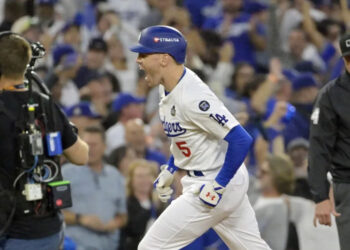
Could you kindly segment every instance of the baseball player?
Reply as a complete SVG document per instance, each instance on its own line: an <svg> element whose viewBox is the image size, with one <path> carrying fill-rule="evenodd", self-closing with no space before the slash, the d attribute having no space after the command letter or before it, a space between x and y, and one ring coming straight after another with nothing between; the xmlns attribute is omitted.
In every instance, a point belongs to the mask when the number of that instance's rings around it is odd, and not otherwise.
<svg viewBox="0 0 350 250"><path fill-rule="evenodd" d="M151 87L159 85L160 95L159 111L164 130L167 136L171 138L171 155L168 165L164 167L154 183L161 200L165 202L171 197L172 191L171 186L174 172L179 168L186 170L188 174L180 180L183 186L183 194L170 204L148 231L139 245L138 249L142 250L167 249L180 249L190 243L209 229L213 228L231 249L270 249L266 243L261 239L254 212L248 200L246 193L248 186L248 174L243 162L251 144L252 139L222 103L194 72L184 66L187 44L182 34L177 30L168 26L153 26L142 30L138 44L130 49L134 52L139 53L137 59L140 69L145 71L147 84Z"/></svg>

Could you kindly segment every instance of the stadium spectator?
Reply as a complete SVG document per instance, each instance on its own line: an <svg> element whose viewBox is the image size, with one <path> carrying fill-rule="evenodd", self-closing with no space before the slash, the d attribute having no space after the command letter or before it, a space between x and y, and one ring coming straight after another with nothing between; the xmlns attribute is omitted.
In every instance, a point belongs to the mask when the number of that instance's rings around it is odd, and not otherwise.
<svg viewBox="0 0 350 250"><path fill-rule="evenodd" d="M288 52L284 53L281 58L282 63L285 68L293 68L299 63L305 61L310 61L313 67L318 71L324 72L326 68L325 62L321 57L316 47L312 44L308 42L305 31L299 28L295 28L289 33L288 40Z"/></svg>
<svg viewBox="0 0 350 250"><path fill-rule="evenodd" d="M137 72L133 59L126 52L123 44L115 32L107 36L106 39L108 46L108 60L106 65L106 69L113 74L119 80L120 88L121 92L133 93L136 89L137 77Z"/></svg>
<svg viewBox="0 0 350 250"><path fill-rule="evenodd" d="M48 36L53 40L54 40L57 34L61 31L64 26L65 22L62 15L57 7L59 5L59 1L57 0L38 0L33 2L35 2L35 13L39 20L42 29L43 29L47 36ZM49 46L46 47L49 48Z"/></svg>
<svg viewBox="0 0 350 250"><path fill-rule="evenodd" d="M151 125L148 140L148 145L150 145L150 147L159 151L164 155L165 155L167 159L169 158L171 154L170 149L170 142L169 138L165 135L164 130L163 124L160 122L158 122Z"/></svg>
<svg viewBox="0 0 350 250"><path fill-rule="evenodd" d="M77 52L78 51L81 51L82 47L81 42L82 36L81 32L82 24L82 20L79 19L79 16L78 16L72 20L66 22L64 26L61 31L62 35L62 43L64 44L68 44L75 48Z"/></svg>
<svg viewBox="0 0 350 250"><path fill-rule="evenodd" d="M124 46L127 46L138 39L138 31L137 27L130 23L125 21L121 16L123 13L117 11L112 7L110 3L105 3L101 2L97 4L97 8L96 13L97 11L97 21L91 32L90 36L94 38L95 37L103 37L108 40L108 36L112 33L115 33L121 40Z"/></svg>
<svg viewBox="0 0 350 250"><path fill-rule="evenodd" d="M342 30L341 23L334 20L335 19L328 18L317 23L313 20L310 14L311 7L311 3L304 0L301 5L301 10L303 17L303 28L309 36L311 42L315 45L327 67L327 71L331 72L335 66L340 56L339 50L337 48L337 43L340 36ZM327 74L326 78L330 76L330 73ZM319 27L319 29L316 28Z"/></svg>
<svg viewBox="0 0 350 250"><path fill-rule="evenodd" d="M15 21L15 22L12 26L11 31L17 33L21 35L28 40L34 42L39 41L42 31L39 24L39 20L37 17L23 16Z"/></svg>
<svg viewBox="0 0 350 250"><path fill-rule="evenodd" d="M106 154L108 155L113 149L125 144L125 125L129 120L137 118L142 118L143 114L143 104L146 100L144 98L140 98L130 94L126 93L120 93L113 102L111 107L113 116L117 116L117 122L109 128L106 132L107 139L106 143L107 145Z"/></svg>
<svg viewBox="0 0 350 250"><path fill-rule="evenodd" d="M125 144L133 149L136 153L137 158L145 159L149 161L154 161L160 166L166 163L167 161L166 157L160 152L149 148L146 143L146 138L144 124L141 119L130 119L125 125Z"/></svg>
<svg viewBox="0 0 350 250"><path fill-rule="evenodd" d="M309 138L309 133L310 117L312 112L313 104L316 98L318 91L318 84L314 78L311 73L305 73L301 74L294 79L292 83L293 92L290 101L296 109L293 117L290 121L286 126L283 132L284 139L285 141L285 145L288 145L289 142L294 139L300 137L307 139Z"/></svg>
<svg viewBox="0 0 350 250"><path fill-rule="evenodd" d="M136 160L130 163L126 185L127 189L127 202L128 214L130 214L128 221L122 231L122 243L124 240L124 246L118 249L133 250L137 250L137 246L148 229L159 213L156 203L153 200L153 181L156 177L158 172L158 168L156 164L145 160Z"/></svg>
<svg viewBox="0 0 350 250"><path fill-rule="evenodd" d="M294 172L292 164L289 158L284 155L272 155L268 157L266 162L262 165L258 174L262 193L258 199L254 206L258 223L262 238L275 250L286 250L289 231L291 222L295 225L297 231L299 250L306 250L331 249L339 249L339 244L337 241L337 233L335 225L328 227L322 226L314 228L311 222L313 217L313 212L315 205L312 201L297 197L289 196L294 187Z"/></svg>
<svg viewBox="0 0 350 250"><path fill-rule="evenodd" d="M188 10L190 14L193 25L198 28L201 28L202 26L208 18L214 17L220 13L221 9L221 5L220 1L210 0L184 0L183 4Z"/></svg>
<svg viewBox="0 0 350 250"><path fill-rule="evenodd" d="M4 12L2 21L0 24L0 31L9 31L16 20L25 15L25 10L23 2L19 0L14 0L16 1L10 0L6 0L3 4Z"/></svg>
<svg viewBox="0 0 350 250"><path fill-rule="evenodd" d="M62 44L55 47L52 53L53 63L54 69L48 74L46 79L46 83L49 87L53 93L56 102L62 105L60 106L66 107L74 105L80 102L80 94L75 82L74 83L74 79L81 64L81 59L79 55L71 45Z"/></svg>
<svg viewBox="0 0 350 250"><path fill-rule="evenodd" d="M147 1L141 0L116 1L112 0L107 0L109 8L109 9L113 9L116 13L119 13L120 17L123 22L124 23L128 23L133 27L137 29L139 26L141 18L149 12L149 7Z"/></svg>
<svg viewBox="0 0 350 250"><path fill-rule="evenodd" d="M160 24L162 20L166 14L167 11L171 12L176 6L176 1L174 0L156 0L152 1L152 7L153 7L147 14L142 17L138 28L141 30L147 27L155 25Z"/></svg>
<svg viewBox="0 0 350 250"><path fill-rule="evenodd" d="M312 200L312 195L310 191L310 187L307 180L307 175L308 159L309 141L303 138L294 138L287 146L287 152L293 164L294 169L295 181L295 186L294 190L293 195L302 197L308 199Z"/></svg>
<svg viewBox="0 0 350 250"><path fill-rule="evenodd" d="M203 67L197 68L203 72L206 81L215 94L219 96L221 99L225 99L224 90L229 85L231 77L233 73L234 67L231 61L232 56L235 52L233 47L231 43L227 42L225 43L223 39L217 34L213 31L204 31L200 33L200 34L205 44L205 47L210 49L204 53L198 54L203 63Z"/></svg>
<svg viewBox="0 0 350 250"><path fill-rule="evenodd" d="M235 53L232 59L233 63L243 62L247 62L256 67L256 59L255 50L264 50L266 47L266 40L264 27L253 19L251 19L251 16L242 10L243 6L243 0L224 0L222 3L222 12L216 17L207 19L202 28L205 29L212 29L219 33L223 38L231 41L234 47Z"/></svg>
<svg viewBox="0 0 350 250"><path fill-rule="evenodd" d="M129 170L129 166L131 162L137 159L136 154L136 152L131 148L124 145L114 149L106 158L107 163L112 165L115 166L124 177L127 178Z"/></svg>
<svg viewBox="0 0 350 250"><path fill-rule="evenodd" d="M277 1L278 3L277 11L281 12L279 19L279 31L280 37L279 42L280 40L279 46L281 46L283 51L288 51L288 44L289 36L293 29L297 28L301 24L303 17L301 12L302 10L302 3L306 0L296 0L292 2L288 1ZM321 21L321 20L325 19L326 15L324 12L316 8L312 7L310 10L310 14L313 19L317 21Z"/></svg>
<svg viewBox="0 0 350 250"><path fill-rule="evenodd" d="M88 82L89 78L96 75L96 74L101 73L105 70L105 62L107 57L108 47L107 43L101 38L95 38L90 41L88 51L84 60L83 65L79 69L75 78L74 77L74 81L79 89L85 86Z"/></svg>
<svg viewBox="0 0 350 250"><path fill-rule="evenodd" d="M226 96L230 97L234 99L239 100L243 97L243 94L246 84L251 81L255 73L255 71L253 67L248 63L245 63L241 62L243 63L238 63L235 65L235 69L231 79L230 85L226 88L225 92Z"/></svg>
<svg viewBox="0 0 350 250"><path fill-rule="evenodd" d="M72 106L71 106L66 109L66 113L70 120L78 129L79 133L83 132L87 127L92 126L100 126L101 124L101 118L102 118L99 114L95 112L90 102L81 102L77 104Z"/></svg>
<svg viewBox="0 0 350 250"><path fill-rule="evenodd" d="M109 108L114 96L113 95L113 88L112 84L109 80L105 81L102 74L91 75L87 81L86 85L80 89L81 99L90 101L94 107L97 113L98 113L103 117L107 117L109 112Z"/></svg>
<svg viewBox="0 0 350 250"><path fill-rule="evenodd" d="M105 138L104 131L98 127L88 127L82 132L82 137L90 147L88 164L85 166L78 166L71 164L64 165L62 172L64 178L70 181L72 190L73 207L63 211L66 224L65 234L73 240L77 244L78 248L85 249L92 249L109 250L118 248L120 234L119 229L124 226L127 220L126 199L124 184L124 179L117 169L103 162L103 158L105 146Z"/></svg>

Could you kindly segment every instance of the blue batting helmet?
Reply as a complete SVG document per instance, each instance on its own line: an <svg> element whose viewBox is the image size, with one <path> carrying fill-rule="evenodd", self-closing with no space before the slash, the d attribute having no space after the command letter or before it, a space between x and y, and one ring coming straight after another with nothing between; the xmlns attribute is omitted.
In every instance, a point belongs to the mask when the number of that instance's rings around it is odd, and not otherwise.
<svg viewBox="0 0 350 250"><path fill-rule="evenodd" d="M181 32L174 28L169 26L158 25L146 28L142 30L140 35L138 44L130 48L131 51L138 53L150 54L153 53L163 53L170 54L175 60L177 62L182 64L185 60L187 43L184 37Z"/></svg>

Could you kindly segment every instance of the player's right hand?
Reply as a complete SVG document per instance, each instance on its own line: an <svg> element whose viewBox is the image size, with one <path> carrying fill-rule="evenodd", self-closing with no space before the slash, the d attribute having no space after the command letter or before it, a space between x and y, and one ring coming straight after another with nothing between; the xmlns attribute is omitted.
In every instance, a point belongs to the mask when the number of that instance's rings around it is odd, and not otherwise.
<svg viewBox="0 0 350 250"><path fill-rule="evenodd" d="M173 189L170 187L173 181L174 177L172 173L167 169L168 165L162 165L161 167L161 171L154 183L154 187L155 187L158 193L158 196L161 201L165 203L166 202L170 199L173 192Z"/></svg>
<svg viewBox="0 0 350 250"><path fill-rule="evenodd" d="M202 202L207 206L211 208L213 208L217 206L220 201L225 190L225 187L222 186L215 181L212 183L203 184L200 189L199 197Z"/></svg>

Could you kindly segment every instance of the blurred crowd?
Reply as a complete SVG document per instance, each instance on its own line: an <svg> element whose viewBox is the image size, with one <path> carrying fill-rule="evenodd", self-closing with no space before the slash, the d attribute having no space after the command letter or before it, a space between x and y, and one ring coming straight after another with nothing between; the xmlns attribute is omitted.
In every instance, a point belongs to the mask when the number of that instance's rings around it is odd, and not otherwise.
<svg viewBox="0 0 350 250"><path fill-rule="evenodd" d="M152 184L161 166L166 163L170 155L170 145L158 115L159 90L149 88L135 61L137 55L131 53L128 48L137 42L140 30L151 25L170 25L181 31L187 39L188 49L185 65L197 73L210 87L246 129L254 139L254 144L246 160L246 165L251 177L249 197L254 207L262 236L273 249L339 249L335 222L331 227L321 226L314 227L312 223L314 207L307 180L307 168L309 127L313 104L319 90L326 82L339 76L345 69L338 45L339 37L350 29L350 15L347 0L107 0L1 0L0 5L0 31L10 30L20 34L30 41L40 41L46 49L46 57L37 61L36 70L51 91L53 97L70 119L77 126L82 137L90 146L88 165L83 167L66 164L62 166L63 176L72 183L73 207L64 211L65 227L65 249L135 249L147 229L167 205L159 202L153 192ZM228 249L213 231L209 231L185 249ZM181 194L180 178L185 174L180 171L176 176L174 199Z"/></svg>

